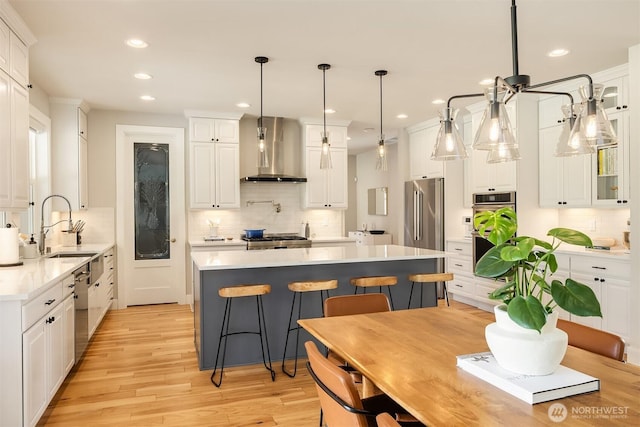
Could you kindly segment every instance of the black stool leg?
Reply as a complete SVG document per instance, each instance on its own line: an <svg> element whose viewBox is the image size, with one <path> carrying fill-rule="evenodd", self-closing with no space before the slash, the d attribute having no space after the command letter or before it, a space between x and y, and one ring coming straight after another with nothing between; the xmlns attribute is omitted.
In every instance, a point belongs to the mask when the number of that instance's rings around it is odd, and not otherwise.
<svg viewBox="0 0 640 427"><path fill-rule="evenodd" d="M292 378L296 375L297 371L298 349L299 339L299 335L300 327L298 326L292 328L291 323L295 306L296 294L300 294L298 298L298 320L301 316L302 296L301 292L293 292L293 298L288 326L287 337L286 335L285 345L281 369L286 375ZM295 357L294 358L294 368L292 373L287 371L285 368L286 352L287 349L289 336L292 331L296 331Z"/></svg>
<svg viewBox="0 0 640 427"><path fill-rule="evenodd" d="M449 302L448 295L447 285L446 282L443 282L443 289L446 302L447 306L449 306Z"/></svg>
<svg viewBox="0 0 640 427"><path fill-rule="evenodd" d="M258 313L259 333L264 365L266 369L270 371L272 381L275 381L275 371L273 370L271 360L268 342L266 323L264 315L264 310L263 308L261 295L257 295L257 307ZM267 359L265 359L265 352L264 350L266 344L266 353L268 360L268 366L267 363ZM263 334L264 336L264 345L263 342Z"/></svg>
<svg viewBox="0 0 640 427"><path fill-rule="evenodd" d="M214 370L211 375L210 380L216 387L220 387L222 382L223 376L224 364L226 353L226 347L229 328L231 307L231 298L227 298L223 318L223 322L221 326L221 330L218 344L218 348L217 352L216 359L214 366ZM217 370L218 365L218 361L223 338L224 336L224 348L222 358L222 362L220 372L220 379L217 383L214 379L215 374ZM226 324L226 331L225 328L225 322Z"/></svg>
<svg viewBox="0 0 640 427"><path fill-rule="evenodd" d="M420 308L423 308L423 303L424 305L423 299L423 295L424 283L421 283L420 286ZM436 300L437 302L437 298L436 296Z"/></svg>
<svg viewBox="0 0 640 427"><path fill-rule="evenodd" d="M411 309L410 308L411 303L412 295L414 288L415 282L410 282L412 283L411 285L409 298L408 303L407 309Z"/></svg>
<svg viewBox="0 0 640 427"><path fill-rule="evenodd" d="M389 286L387 286L388 293L389 295L391 309L393 312L394 308L394 305L391 291L391 287Z"/></svg>

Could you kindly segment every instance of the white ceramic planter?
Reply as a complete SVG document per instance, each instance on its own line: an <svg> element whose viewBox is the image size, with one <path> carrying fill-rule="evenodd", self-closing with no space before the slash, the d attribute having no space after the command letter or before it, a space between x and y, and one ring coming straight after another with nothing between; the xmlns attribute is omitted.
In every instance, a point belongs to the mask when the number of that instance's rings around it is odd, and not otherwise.
<svg viewBox="0 0 640 427"><path fill-rule="evenodd" d="M548 316L547 321L540 334L536 330L525 329L518 325L509 318L505 304L494 307L496 322L487 326L485 330L485 338L490 349L497 361L503 368L517 373L531 375L547 375L553 373L561 363L567 348L568 338L565 332L556 328L558 315L557 311Z"/></svg>

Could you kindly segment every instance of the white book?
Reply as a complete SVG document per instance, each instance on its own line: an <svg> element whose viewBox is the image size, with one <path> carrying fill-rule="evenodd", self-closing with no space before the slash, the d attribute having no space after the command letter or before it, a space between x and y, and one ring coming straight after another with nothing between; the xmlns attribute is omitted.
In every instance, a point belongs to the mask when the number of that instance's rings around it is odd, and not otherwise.
<svg viewBox="0 0 640 427"><path fill-rule="evenodd" d="M549 375L540 376L519 374L500 367L491 352L484 352L457 356L457 366L466 371L528 403L535 404L574 395L600 390L600 380L567 367L560 365L556 371Z"/></svg>

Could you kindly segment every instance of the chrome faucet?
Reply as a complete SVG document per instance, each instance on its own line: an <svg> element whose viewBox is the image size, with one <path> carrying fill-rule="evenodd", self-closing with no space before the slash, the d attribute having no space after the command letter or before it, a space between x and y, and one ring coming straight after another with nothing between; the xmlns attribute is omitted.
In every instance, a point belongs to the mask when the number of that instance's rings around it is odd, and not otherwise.
<svg viewBox="0 0 640 427"><path fill-rule="evenodd" d="M68 205L69 209L68 226L68 231L71 231L73 227L73 223L71 213L72 210L70 202L67 198L61 195L53 194L48 196L42 201L41 210L41 224L39 244L39 251L42 256L45 252L45 243L46 235L49 230L45 230L45 228L49 228L54 226L66 220L62 220L50 225L45 226L44 221L44 205L47 200L53 197L59 197L65 200Z"/></svg>

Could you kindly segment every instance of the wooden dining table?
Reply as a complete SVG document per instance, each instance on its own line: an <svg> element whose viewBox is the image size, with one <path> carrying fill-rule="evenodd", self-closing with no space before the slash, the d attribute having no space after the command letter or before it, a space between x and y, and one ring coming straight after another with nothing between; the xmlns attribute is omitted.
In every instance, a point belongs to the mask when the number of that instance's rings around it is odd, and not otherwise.
<svg viewBox="0 0 640 427"><path fill-rule="evenodd" d="M430 426L536 426L553 424L574 426L611 425L640 425L640 367L611 359L569 346L561 364L601 379L599 391L531 405L456 367L456 355L489 351L484 336L484 329L490 321L456 310L438 307L336 317L304 319L298 321L301 326L326 346L341 356L421 422Z"/></svg>

